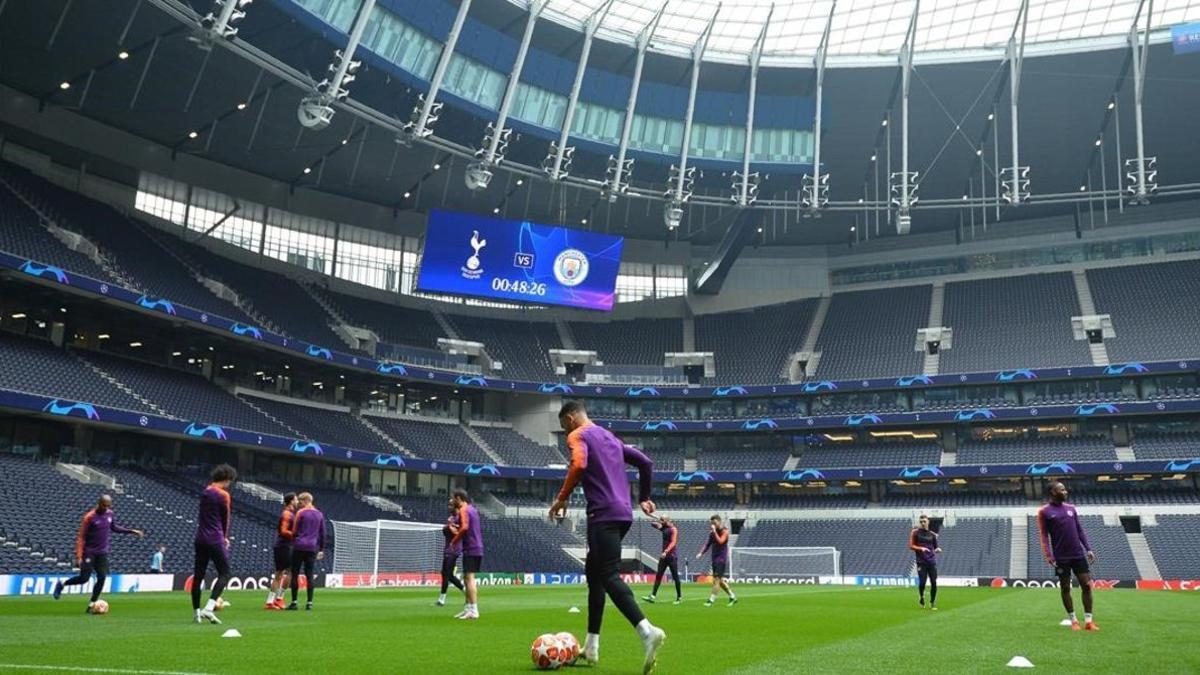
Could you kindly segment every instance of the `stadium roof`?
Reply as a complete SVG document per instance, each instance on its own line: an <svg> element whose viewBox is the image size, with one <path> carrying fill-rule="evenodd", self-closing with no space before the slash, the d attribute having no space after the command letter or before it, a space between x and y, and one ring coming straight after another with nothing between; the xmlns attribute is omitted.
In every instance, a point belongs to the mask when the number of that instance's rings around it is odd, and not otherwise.
<svg viewBox="0 0 1200 675"><path fill-rule="evenodd" d="M814 2L795 0L614 0L598 32L605 38L629 44L665 3L664 17L654 35L653 48L667 53L688 53L715 14L716 20L705 57L712 60L745 61L766 20L765 61L776 63L810 63L832 14L829 54L833 65L840 57L896 56L917 3L911 0L825 0ZM916 40L920 52L974 52L1002 49L1014 30L1021 0L924 0L919 3ZM1075 49L1112 45L1110 38L1125 39L1140 4L1135 0L1049 0L1030 3L1026 40L1029 45L1073 41ZM549 0L546 17L577 28L608 0ZM1155 3L1151 24L1154 29L1200 18L1200 0L1166 0ZM509 0L520 7L528 7L531 0Z"/></svg>

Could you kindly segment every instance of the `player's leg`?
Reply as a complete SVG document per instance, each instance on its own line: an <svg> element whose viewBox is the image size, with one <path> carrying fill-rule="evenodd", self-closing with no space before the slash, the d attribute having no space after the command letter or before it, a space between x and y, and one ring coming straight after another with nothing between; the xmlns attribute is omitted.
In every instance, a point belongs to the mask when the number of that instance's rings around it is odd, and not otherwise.
<svg viewBox="0 0 1200 675"><path fill-rule="evenodd" d="M919 604L921 607L925 607L925 593L929 575L926 565L919 563L917 565L919 600Z"/></svg>
<svg viewBox="0 0 1200 675"><path fill-rule="evenodd" d="M619 575L622 541L632 523L623 523L604 523L599 525L597 540L599 547L598 566L600 570L605 591L616 607L635 628L642 642L644 653L643 673L650 673L656 665L657 654L666 637L666 633L648 621L637 603L632 591Z"/></svg>
<svg viewBox="0 0 1200 675"><path fill-rule="evenodd" d="M729 605L731 606L737 602L736 594L732 590L727 578L722 574L720 581L720 586L724 592L729 598Z"/></svg>
<svg viewBox="0 0 1200 675"><path fill-rule="evenodd" d="M193 608L195 612L199 615L201 604L202 583L206 574L209 562L208 551L207 547L198 542L195 545L195 553L191 592Z"/></svg>
<svg viewBox="0 0 1200 675"><path fill-rule="evenodd" d="M91 595L89 606L94 605L99 599L101 595L108 576L109 567L107 555L95 555L92 562L92 567L95 573L96 579Z"/></svg>
<svg viewBox="0 0 1200 675"><path fill-rule="evenodd" d="M606 596L602 576L600 533L601 524L588 523L587 528L587 551L585 561L585 575L587 580L588 600L587 632L583 649L586 662L593 664L598 661L599 638L606 601Z"/></svg>
<svg viewBox="0 0 1200 675"><path fill-rule="evenodd" d="M1071 569L1060 560L1055 570L1059 580L1060 592L1063 606L1071 623L1072 630L1078 630L1081 628L1076 617L1073 600L1071 593Z"/></svg>
<svg viewBox="0 0 1200 675"><path fill-rule="evenodd" d="M60 598L63 588L68 586L85 584L91 577L92 573L92 558L88 557L84 557L80 562L80 570L76 575L64 581L61 581L56 584L53 595L56 600Z"/></svg>
<svg viewBox="0 0 1200 675"><path fill-rule="evenodd" d="M672 558L669 562L669 567L675 587L677 596L675 603L681 603L682 599L681 581L679 575L677 563L676 559Z"/></svg>
<svg viewBox="0 0 1200 675"><path fill-rule="evenodd" d="M938 571L936 565L929 565L928 573L930 593L930 610L937 610L936 605L938 589Z"/></svg>
<svg viewBox="0 0 1200 675"><path fill-rule="evenodd" d="M1085 615L1084 619L1085 629L1091 631L1096 631L1100 628L1095 624L1093 616L1093 593L1090 569L1087 571L1081 572L1077 570L1076 575L1079 581L1081 588L1081 592Z"/></svg>
<svg viewBox="0 0 1200 675"><path fill-rule="evenodd" d="M297 603L297 599L299 588L299 580L300 570L303 563L303 555L301 551L293 550L290 563L290 587L291 601L286 609L294 611L298 608Z"/></svg>
<svg viewBox="0 0 1200 675"><path fill-rule="evenodd" d="M315 553L310 552L305 554L303 563L304 565L304 572L307 585L307 604L306 609L311 610L315 591L315 576L314 572L316 557Z"/></svg>
<svg viewBox="0 0 1200 675"><path fill-rule="evenodd" d="M643 599L651 603L655 602L657 593L659 589L668 565L668 560L665 558L660 558L657 566L654 584L651 594Z"/></svg>

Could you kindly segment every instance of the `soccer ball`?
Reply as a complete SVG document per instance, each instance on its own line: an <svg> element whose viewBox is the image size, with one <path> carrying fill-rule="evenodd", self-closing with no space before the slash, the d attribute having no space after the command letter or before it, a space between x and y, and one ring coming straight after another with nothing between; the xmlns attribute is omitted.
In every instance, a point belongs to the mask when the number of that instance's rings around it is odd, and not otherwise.
<svg viewBox="0 0 1200 675"><path fill-rule="evenodd" d="M109 611L109 606L107 602L103 600L97 600L91 607L93 614L107 614Z"/></svg>
<svg viewBox="0 0 1200 675"><path fill-rule="evenodd" d="M539 670L556 670L566 663L570 648L563 644L559 637L555 634L548 633L540 636L534 641L531 650L531 657L534 664Z"/></svg>
<svg viewBox="0 0 1200 675"><path fill-rule="evenodd" d="M223 598L219 598L215 604L214 611L220 611L232 605Z"/></svg>
<svg viewBox="0 0 1200 675"><path fill-rule="evenodd" d="M559 632L556 636L564 648L565 652L565 665L570 666L574 666L581 652L581 647L576 637L571 632Z"/></svg>

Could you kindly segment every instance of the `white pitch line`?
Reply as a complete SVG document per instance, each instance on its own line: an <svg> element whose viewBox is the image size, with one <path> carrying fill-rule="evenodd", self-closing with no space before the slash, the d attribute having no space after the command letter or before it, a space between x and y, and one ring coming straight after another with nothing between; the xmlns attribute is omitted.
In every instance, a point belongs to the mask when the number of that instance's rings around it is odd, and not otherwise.
<svg viewBox="0 0 1200 675"><path fill-rule="evenodd" d="M201 672L120 669L87 667L42 665L34 664L18 664L0 663L0 671L9 669L14 670L30 670L84 673L102 673L128 675L209 675Z"/></svg>

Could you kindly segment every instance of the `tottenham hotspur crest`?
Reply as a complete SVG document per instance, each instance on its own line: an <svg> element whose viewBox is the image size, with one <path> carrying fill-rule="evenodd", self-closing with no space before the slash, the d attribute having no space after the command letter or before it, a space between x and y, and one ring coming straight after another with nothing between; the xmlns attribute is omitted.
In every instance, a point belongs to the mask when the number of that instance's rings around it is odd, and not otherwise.
<svg viewBox="0 0 1200 675"><path fill-rule="evenodd" d="M475 229L469 243L474 252L466 261L465 265L461 268L462 276L467 279L478 279L482 274L481 261L479 255L480 251L486 246L487 241L479 238L479 232Z"/></svg>

